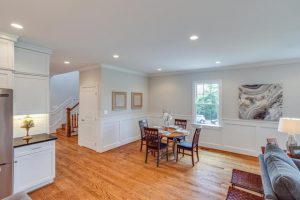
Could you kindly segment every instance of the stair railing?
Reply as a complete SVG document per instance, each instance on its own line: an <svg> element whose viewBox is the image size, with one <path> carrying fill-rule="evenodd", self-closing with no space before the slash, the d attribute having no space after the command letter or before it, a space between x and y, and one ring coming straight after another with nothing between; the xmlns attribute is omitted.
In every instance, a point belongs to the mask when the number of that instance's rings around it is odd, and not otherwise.
<svg viewBox="0 0 300 200"><path fill-rule="evenodd" d="M66 108L67 112L67 125L66 129L67 127L66 133L67 131L67 137L71 137L72 132L74 132L74 129L77 128L78 128L78 115L79 117L78 109L74 109L79 105L79 102L74 105L74 106L70 108Z"/></svg>

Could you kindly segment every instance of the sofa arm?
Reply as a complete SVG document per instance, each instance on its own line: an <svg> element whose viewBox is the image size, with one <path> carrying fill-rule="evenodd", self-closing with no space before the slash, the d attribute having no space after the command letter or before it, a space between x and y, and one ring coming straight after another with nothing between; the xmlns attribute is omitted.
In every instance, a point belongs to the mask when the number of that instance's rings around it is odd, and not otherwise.
<svg viewBox="0 0 300 200"><path fill-rule="evenodd" d="M293 161L300 171L300 159L298 159L292 158Z"/></svg>
<svg viewBox="0 0 300 200"><path fill-rule="evenodd" d="M278 200L278 199L272 188L272 186L267 169L264 162L264 155L259 155L259 161L261 173L263 187L264 193L264 199L267 200Z"/></svg>

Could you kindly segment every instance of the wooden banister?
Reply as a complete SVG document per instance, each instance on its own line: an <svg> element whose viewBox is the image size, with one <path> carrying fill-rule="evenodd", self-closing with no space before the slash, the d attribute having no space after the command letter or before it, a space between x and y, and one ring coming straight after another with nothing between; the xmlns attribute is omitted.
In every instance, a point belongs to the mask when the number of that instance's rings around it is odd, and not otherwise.
<svg viewBox="0 0 300 200"><path fill-rule="evenodd" d="M65 109L67 110L67 136L70 137L71 137L71 134L74 129L74 128L78 128L78 113L71 115L72 110L73 110L79 105L79 101L78 103L76 103L73 107Z"/></svg>
<svg viewBox="0 0 300 200"><path fill-rule="evenodd" d="M79 104L79 102L77 103L71 108L70 107L71 111L76 108Z"/></svg>

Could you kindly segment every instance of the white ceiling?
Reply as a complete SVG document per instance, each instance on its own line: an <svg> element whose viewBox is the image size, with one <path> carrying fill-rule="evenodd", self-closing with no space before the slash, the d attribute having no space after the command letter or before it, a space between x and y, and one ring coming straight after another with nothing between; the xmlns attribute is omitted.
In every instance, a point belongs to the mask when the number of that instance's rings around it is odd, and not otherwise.
<svg viewBox="0 0 300 200"><path fill-rule="evenodd" d="M167 71L191 70L205 68L287 59L300 58L300 0L294 0L50 0L46 1L36 0L0 0L0 31L20 35L22 40L51 48L54 52L51 61L51 72L55 74L72 70L96 63L116 66L148 73L155 73L158 66ZM19 23L24 26L24 30L16 30L9 26L13 22ZM199 41L190 41L189 36L193 34L199 35ZM117 60L112 58L112 54L119 54L121 58ZM71 65L62 64L66 60L71 60ZM215 64L216 59L222 61L220 65Z"/></svg>

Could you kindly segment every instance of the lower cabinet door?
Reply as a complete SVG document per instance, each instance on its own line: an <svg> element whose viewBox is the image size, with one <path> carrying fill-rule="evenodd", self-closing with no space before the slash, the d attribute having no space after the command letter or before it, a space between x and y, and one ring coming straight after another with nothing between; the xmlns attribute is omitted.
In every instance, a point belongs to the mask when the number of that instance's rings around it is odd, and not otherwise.
<svg viewBox="0 0 300 200"><path fill-rule="evenodd" d="M54 164L55 162L54 151L51 149L43 151L18 157L15 159L14 170L14 193L25 191L30 191L40 187L53 181L54 175Z"/></svg>

